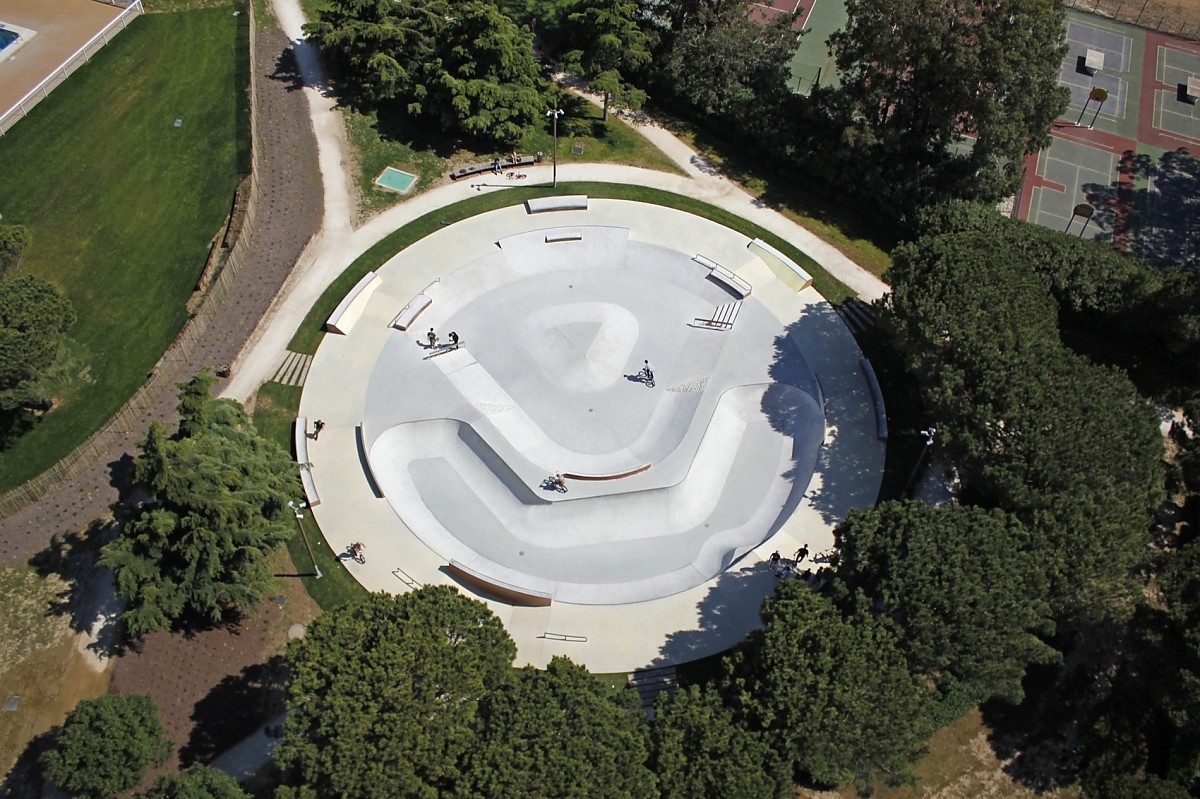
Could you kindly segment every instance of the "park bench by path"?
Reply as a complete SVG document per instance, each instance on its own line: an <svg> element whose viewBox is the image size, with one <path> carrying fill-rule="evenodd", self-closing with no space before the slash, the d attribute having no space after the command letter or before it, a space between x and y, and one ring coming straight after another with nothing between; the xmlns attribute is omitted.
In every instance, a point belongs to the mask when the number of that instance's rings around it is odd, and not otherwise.
<svg viewBox="0 0 1200 799"><path fill-rule="evenodd" d="M303 487L310 507L318 505L321 501L309 468L309 458L307 448L309 423L306 416L298 416L295 421L294 432L294 445L296 460L301 466L300 473Z"/></svg>
<svg viewBox="0 0 1200 799"><path fill-rule="evenodd" d="M739 299L744 299L752 293L752 285L731 271L703 255L697 254L691 259L709 269L709 277L733 291Z"/></svg>
<svg viewBox="0 0 1200 799"><path fill-rule="evenodd" d="M475 175L494 172L494 161L482 164L468 165L455 170L449 173L449 177L454 180ZM533 155L519 155L515 161L510 158L500 159L500 166L501 170L538 164L538 157Z"/></svg>
<svg viewBox="0 0 1200 799"><path fill-rule="evenodd" d="M485 593L514 605L534 607L549 607L552 602L552 596L548 593L519 587L485 576L455 560L451 560L448 566L452 575L461 581Z"/></svg>
<svg viewBox="0 0 1200 799"><path fill-rule="evenodd" d="M740 309L741 301L737 300L717 306L711 318L695 318L694 322L706 328L722 330L731 330Z"/></svg>

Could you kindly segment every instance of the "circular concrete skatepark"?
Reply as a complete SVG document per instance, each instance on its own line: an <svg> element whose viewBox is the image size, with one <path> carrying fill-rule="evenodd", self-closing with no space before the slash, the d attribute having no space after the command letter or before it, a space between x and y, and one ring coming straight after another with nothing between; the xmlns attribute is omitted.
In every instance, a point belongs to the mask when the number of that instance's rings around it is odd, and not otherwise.
<svg viewBox="0 0 1200 799"><path fill-rule="evenodd" d="M451 583L492 606L517 642L520 662L543 665L560 653L605 673L682 662L726 649L758 624L757 607L777 582L763 554L778 550L786 556L804 544L815 554L832 544L832 529L850 508L874 502L884 462L873 395L855 341L831 307L771 247L691 214L642 203L577 197L512 206L447 226L395 256L344 298L310 367L301 404L302 419L327 423L318 441L301 437L313 511L335 553L363 541L366 563L344 562L370 590L404 591L428 583ZM646 358L655 365L655 387L637 376ZM564 494L546 483L556 471L568 475ZM431 327L441 339L435 348L426 339ZM451 330L462 340L448 347Z"/></svg>

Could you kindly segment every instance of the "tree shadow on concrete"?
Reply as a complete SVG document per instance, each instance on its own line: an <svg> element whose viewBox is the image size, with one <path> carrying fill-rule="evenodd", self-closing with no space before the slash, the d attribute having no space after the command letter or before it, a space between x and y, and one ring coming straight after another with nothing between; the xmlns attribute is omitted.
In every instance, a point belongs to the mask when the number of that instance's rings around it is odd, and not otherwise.
<svg viewBox="0 0 1200 799"><path fill-rule="evenodd" d="M285 660L281 655L275 655L264 663L254 664L243 669L240 674L227 676L196 704L191 716L194 726L187 744L180 750L180 762L185 767L199 763L206 763L254 732L265 722L279 715L284 710L285 688Z"/></svg>
<svg viewBox="0 0 1200 799"><path fill-rule="evenodd" d="M40 577L57 577L64 586L47 609L48 614L67 618L70 629L77 634L85 634L92 637L87 649L103 657L114 657L125 650L119 616L125 605L116 595L113 572L99 564L102 546L117 536L118 522L103 519L93 521L83 533L75 532L53 537L49 545L30 560L30 564Z"/></svg>
<svg viewBox="0 0 1200 799"><path fill-rule="evenodd" d="M764 599L772 594L780 579L765 560L750 568L724 572L711 584L707 593L697 606L698 618L696 629L678 631L669 634L658 655L647 667L657 667L681 664L724 652L741 642L749 632L760 627L759 610Z"/></svg>
<svg viewBox="0 0 1200 799"><path fill-rule="evenodd" d="M1162 154L1156 162L1148 155L1125 151L1118 168L1122 177L1112 184L1084 184L1083 190L1088 202L1096 209L1090 224L1098 227L1097 240L1118 244L1123 232L1130 253L1156 266L1176 266L1193 269L1200 268L1200 159L1190 155L1185 148ZM1143 184L1134 188L1134 179Z"/></svg>
<svg viewBox="0 0 1200 799"><path fill-rule="evenodd" d="M876 500L881 477L873 396L858 363L861 356L857 343L840 317L829 303L817 303L806 307L775 341L775 357L768 373L774 382L798 387L813 399L824 412L824 430L818 431L825 443L816 452L815 465L806 462L809 455L803 447L798 450L801 457L786 475L790 479L806 481L808 488L804 495L826 524L838 524L851 507L866 507ZM803 415L806 410L797 404L791 411L765 408L777 432L788 432L785 426L773 421ZM819 487L808 482L809 470L821 477Z"/></svg>

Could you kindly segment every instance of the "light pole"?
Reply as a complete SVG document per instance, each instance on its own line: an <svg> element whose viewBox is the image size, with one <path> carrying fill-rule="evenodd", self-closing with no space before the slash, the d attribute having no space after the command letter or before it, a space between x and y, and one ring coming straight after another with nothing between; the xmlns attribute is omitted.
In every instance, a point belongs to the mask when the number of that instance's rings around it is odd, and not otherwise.
<svg viewBox="0 0 1200 799"><path fill-rule="evenodd" d="M565 112L561 109L555 109L546 112L546 116L552 118L553 130L553 149L552 153L553 165L553 187L557 188L557 124L558 120Z"/></svg>
<svg viewBox="0 0 1200 799"><path fill-rule="evenodd" d="M301 509L307 507L306 503L302 501L298 505L292 501L288 501L288 506L294 513L297 523L299 529L312 563L316 579L320 579L322 575L306 535L302 522L304 516Z"/></svg>
<svg viewBox="0 0 1200 799"><path fill-rule="evenodd" d="M921 466L926 456L934 442L934 437L937 429L931 426L918 432L925 438L924 446L918 458L905 491L905 496L909 495L917 477Z"/></svg>

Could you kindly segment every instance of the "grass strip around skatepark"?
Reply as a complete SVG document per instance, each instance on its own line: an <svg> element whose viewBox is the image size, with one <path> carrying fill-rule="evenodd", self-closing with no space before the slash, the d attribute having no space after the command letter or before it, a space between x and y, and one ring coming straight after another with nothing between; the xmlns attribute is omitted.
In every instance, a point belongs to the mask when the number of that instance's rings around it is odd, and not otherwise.
<svg viewBox="0 0 1200 799"><path fill-rule="evenodd" d="M187 319L186 304L207 256L209 245L228 212L241 162L247 162L249 139L244 94L248 79L247 14L233 16L232 5L180 13L143 15L0 140L0 159L6 170L0 185L0 209L5 223L26 224L34 236L18 270L53 282L71 301L79 318L45 384L56 406L28 431L5 444L0 459L0 490L11 488L49 468L100 427L135 392Z"/></svg>
<svg viewBox="0 0 1200 799"><path fill-rule="evenodd" d="M310 310L289 344L289 349L294 352L315 353L324 333L323 324L342 299L366 273L382 265L398 252L444 226L488 211L519 204L530 198L583 193L596 199L619 199L651 203L687 212L720 224L753 238L760 238L778 249L811 274L816 288L830 302L838 303L854 294L817 263L780 237L730 212L685 196L650 188L620 184L581 182L560 182L558 187L542 186L505 190L468 199L429 213L402 227L380 241L357 259L333 281Z"/></svg>

